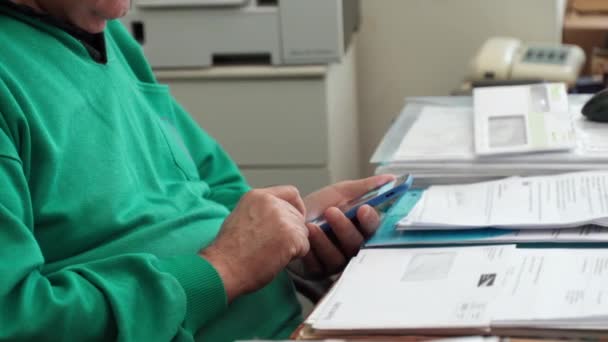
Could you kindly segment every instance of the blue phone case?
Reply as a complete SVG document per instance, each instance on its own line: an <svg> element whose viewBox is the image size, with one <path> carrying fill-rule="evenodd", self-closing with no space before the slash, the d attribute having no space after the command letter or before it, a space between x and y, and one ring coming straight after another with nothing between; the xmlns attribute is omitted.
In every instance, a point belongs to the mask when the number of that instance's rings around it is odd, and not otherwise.
<svg viewBox="0 0 608 342"><path fill-rule="evenodd" d="M395 180L379 187L352 201L349 203L354 203L351 207L344 211L344 215L348 218L358 227L359 223L356 214L359 208L363 205L369 205L375 208L377 208L386 203L392 203L407 191L411 186L413 182L413 177L408 174L399 177ZM323 218L319 218L312 221L318 224L319 226L333 243L337 243L338 242L337 238L330 225ZM371 194L374 197L368 198Z"/></svg>

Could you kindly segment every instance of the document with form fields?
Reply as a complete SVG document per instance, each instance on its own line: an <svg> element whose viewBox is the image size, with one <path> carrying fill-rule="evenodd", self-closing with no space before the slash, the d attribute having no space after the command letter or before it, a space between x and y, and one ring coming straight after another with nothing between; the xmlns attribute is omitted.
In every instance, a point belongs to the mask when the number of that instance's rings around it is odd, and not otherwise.
<svg viewBox="0 0 608 342"><path fill-rule="evenodd" d="M438 229L469 229L486 227L520 229L547 229L579 227L588 224L608 226L608 171L593 171L547 176L525 177L512 177L499 180L463 185L431 186L423 193L421 198L408 215L398 222L397 229L411 230Z"/></svg>
<svg viewBox="0 0 608 342"><path fill-rule="evenodd" d="M489 279L507 271L509 257L515 248L512 244L507 246L433 249L384 249L362 250L349 264L339 280L318 310L320 311L313 325L314 329L358 329L365 330L386 329L391 330L435 328L478 330L482 332L489 327L491 320L490 304L499 294L499 286L477 286L478 282L492 283L496 280Z"/></svg>
<svg viewBox="0 0 608 342"><path fill-rule="evenodd" d="M566 86L562 83L541 84L514 86L482 87L474 89L474 117L475 151L477 155L493 155L547 151L569 150L576 147L575 127L570 113Z"/></svg>
<svg viewBox="0 0 608 342"><path fill-rule="evenodd" d="M519 249L512 245L463 248L373 249L362 250L350 263L334 287L306 321L315 329L328 334L346 331L362 333L461 334L498 333L503 329L517 335L530 335L530 329L545 329L556 337L568 330L592 330L599 333L608 332L608 249Z"/></svg>
<svg viewBox="0 0 608 342"><path fill-rule="evenodd" d="M582 329L597 329L608 330L608 250L604 249L519 249L508 267L504 282L504 290L494 303L493 326L529 326L532 320L534 326L545 327L562 327Z"/></svg>

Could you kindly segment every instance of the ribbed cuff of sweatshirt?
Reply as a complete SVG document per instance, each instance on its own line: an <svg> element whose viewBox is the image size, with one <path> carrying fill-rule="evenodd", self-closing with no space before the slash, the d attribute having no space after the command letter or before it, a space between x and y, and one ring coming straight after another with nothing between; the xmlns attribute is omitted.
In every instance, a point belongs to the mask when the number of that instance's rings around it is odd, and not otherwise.
<svg viewBox="0 0 608 342"><path fill-rule="evenodd" d="M159 260L161 269L173 275L182 286L186 294L187 304L187 308L185 322L185 328L195 333L203 324L213 318L227 307L227 297L222 280L215 268L210 263L200 256L194 255L190 256L182 256Z"/></svg>

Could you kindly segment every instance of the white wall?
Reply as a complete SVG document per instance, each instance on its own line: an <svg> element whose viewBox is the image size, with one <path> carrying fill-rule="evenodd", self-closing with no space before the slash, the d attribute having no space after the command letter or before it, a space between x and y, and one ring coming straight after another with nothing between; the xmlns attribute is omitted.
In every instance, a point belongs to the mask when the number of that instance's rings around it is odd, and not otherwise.
<svg viewBox="0 0 608 342"><path fill-rule="evenodd" d="M368 161L376 146L392 120L399 112L406 96L431 95L448 95L467 74L469 61L481 44L489 37L497 35L509 35L528 41L560 42L564 0L362 0L362 25L358 41L358 70L360 123L363 175L374 172Z"/></svg>

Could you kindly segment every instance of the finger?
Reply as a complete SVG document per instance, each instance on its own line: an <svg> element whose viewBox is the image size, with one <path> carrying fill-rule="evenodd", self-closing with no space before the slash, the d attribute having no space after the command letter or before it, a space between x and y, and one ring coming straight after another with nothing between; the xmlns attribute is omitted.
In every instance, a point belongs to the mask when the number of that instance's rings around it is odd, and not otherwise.
<svg viewBox="0 0 608 342"><path fill-rule="evenodd" d="M293 254L295 259L305 256L310 251L310 244L308 239L309 231L305 223L303 215L299 212L291 205L285 201L278 199L275 200L279 201L279 205L282 210L282 219L285 224L292 229L296 235L294 236L295 250Z"/></svg>
<svg viewBox="0 0 608 342"><path fill-rule="evenodd" d="M352 256L356 255L365 239L352 222L339 209L332 207L325 211L326 220L332 228L339 242L341 249L347 258L351 258Z"/></svg>
<svg viewBox="0 0 608 342"><path fill-rule="evenodd" d="M307 278L313 279L317 279L321 278L324 274L324 267L316 256L312 250L302 258L300 259L302 263L304 268L306 271L302 273Z"/></svg>
<svg viewBox="0 0 608 342"><path fill-rule="evenodd" d="M395 175L387 174L383 174L358 180L348 181L343 182L336 184L336 185L344 195L351 198L355 198L360 196L378 187L383 185L396 179Z"/></svg>
<svg viewBox="0 0 608 342"><path fill-rule="evenodd" d="M304 217L306 214L306 209L303 201L297 188L293 186L277 186L273 187L264 188L263 190L287 202L297 209Z"/></svg>
<svg viewBox="0 0 608 342"><path fill-rule="evenodd" d="M327 237L320 227L314 224L309 223L307 226L309 230L309 238L311 249L323 268L326 274L333 274L341 270L346 263L346 258L338 248Z"/></svg>
<svg viewBox="0 0 608 342"><path fill-rule="evenodd" d="M294 254L294 258L302 258L310 252L310 242L308 236L309 236L309 232L307 227L303 225L299 225L295 228L297 228L298 232L295 238L296 247L296 251Z"/></svg>
<svg viewBox="0 0 608 342"><path fill-rule="evenodd" d="M381 221L380 216L375 209L368 205L364 205L359 208L357 212L357 218L359 222L359 230L363 235L365 239L369 238L375 233L379 226Z"/></svg>

